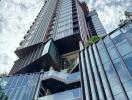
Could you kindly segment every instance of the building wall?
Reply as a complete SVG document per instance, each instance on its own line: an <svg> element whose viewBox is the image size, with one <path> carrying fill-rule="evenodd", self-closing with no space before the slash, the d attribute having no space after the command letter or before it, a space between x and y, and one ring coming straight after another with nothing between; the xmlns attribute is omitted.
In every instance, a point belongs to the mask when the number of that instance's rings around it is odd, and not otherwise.
<svg viewBox="0 0 132 100"><path fill-rule="evenodd" d="M132 23L131 21L124 26L120 28L117 29L109 35L99 41L91 46L88 47L83 49L84 50L80 51L80 67L83 74L82 73L84 83L83 81L83 86L86 87L82 90L85 92L86 99L87 98L91 100L100 99L100 100L113 99L117 100L124 99L122 100L128 99L132 99L132 85L131 87L132 79L132 61L131 63L132 55L132 47L131 40L132 42L132 37L131 32L132 34L132 27L131 29Z"/></svg>
<svg viewBox="0 0 132 100"><path fill-rule="evenodd" d="M85 15L82 8L83 4L82 7L78 2L77 4L77 10L78 14L79 24L80 33L82 41L85 41L83 42L87 41L88 37L88 36L90 33L89 34L86 22ZM85 10L85 12L86 12L86 11ZM87 12L88 14L88 11Z"/></svg>
<svg viewBox="0 0 132 100"><path fill-rule="evenodd" d="M56 11L56 17L54 17L55 21L55 24L52 26L55 27L51 32L53 32L53 39L56 40L69 36L73 34L73 27L72 12L72 1L70 0L63 0L59 1L60 5L59 3L58 8Z"/></svg>
<svg viewBox="0 0 132 100"><path fill-rule="evenodd" d="M121 100L121 99L125 100L132 99L132 46L132 23L131 21L125 25L120 27L109 34L106 33L97 15L96 11L92 11L87 15L85 11L85 15L80 4L79 0L48 0L45 4L28 33L24 38L25 40L20 43L21 47L15 51L18 55L19 59L15 62L10 74L23 73L34 73L32 74L27 74L17 75L6 77L1 81L2 85L6 82L3 88L4 91L9 98L15 98L14 100L19 96L22 100L32 99L36 93L35 89L38 85L39 88L41 84L37 85L42 80L39 80L41 72L37 74L33 72L45 71L41 73L45 75L46 75L45 70L49 72L50 77L47 76L45 83L47 85L55 91L59 91L58 95L56 93L46 97L47 99L51 98L60 97L60 100L62 100L63 96L67 97L66 93L70 94L75 100L82 99L81 94L82 92L84 100ZM80 83L81 82L81 89L79 85L73 85L77 83L71 79L77 78L78 73L74 75L70 73L64 75L64 73L60 71L61 56L76 51L74 50L79 50L79 42L85 45L84 42L87 42L87 39L94 35L98 35L100 37L104 37L98 41L87 47L85 46L80 48L79 57L79 63L80 71L79 75L81 75L81 80L76 80ZM53 69L61 72L54 72L58 74L56 74L52 71ZM78 91L74 90L75 88L79 88ZM59 77L62 75L64 77ZM69 86L69 81L71 82ZM8 81L2 81L7 80ZM82 91L79 90L82 89Z"/></svg>
<svg viewBox="0 0 132 100"><path fill-rule="evenodd" d="M17 99L22 100L33 100L37 86L39 80L40 74L36 73L32 73L34 74L24 74L18 75L7 77L2 77L0 81L0 86L2 87L2 91L5 93L5 97L6 95L8 99L3 98L3 99L0 100L19 100Z"/></svg>
<svg viewBox="0 0 132 100"><path fill-rule="evenodd" d="M47 31L52 17L56 6L58 0L53 0L55 1L51 0L47 0L47 2L45 2L45 3L37 17L33 23L33 25L32 25L27 33L27 35L26 35L24 40L22 41L20 46L22 46L18 49L23 48L36 44L40 43L47 40L44 40L46 35L46 33Z"/></svg>
<svg viewBox="0 0 132 100"><path fill-rule="evenodd" d="M89 12L88 16L86 16L87 24L89 31L90 35L89 33L90 36L97 35L100 37L102 37L106 35L106 32L101 22L100 21L100 20L96 11L97 10L92 10L94 11Z"/></svg>

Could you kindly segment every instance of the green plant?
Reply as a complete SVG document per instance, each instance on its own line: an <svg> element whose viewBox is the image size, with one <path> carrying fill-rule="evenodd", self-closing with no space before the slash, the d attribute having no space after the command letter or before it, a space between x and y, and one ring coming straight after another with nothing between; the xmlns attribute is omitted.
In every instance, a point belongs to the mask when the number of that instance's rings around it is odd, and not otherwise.
<svg viewBox="0 0 132 100"><path fill-rule="evenodd" d="M87 42L86 45L87 46L93 45L93 44L101 39L98 35L96 35L91 37L90 37Z"/></svg>

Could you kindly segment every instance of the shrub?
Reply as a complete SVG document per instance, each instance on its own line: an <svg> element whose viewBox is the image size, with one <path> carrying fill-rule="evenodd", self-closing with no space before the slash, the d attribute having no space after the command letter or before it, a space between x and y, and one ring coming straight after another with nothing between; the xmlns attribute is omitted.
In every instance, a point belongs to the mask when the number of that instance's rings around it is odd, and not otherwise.
<svg viewBox="0 0 132 100"><path fill-rule="evenodd" d="M87 46L93 45L93 44L101 39L98 35L96 35L91 37L90 37L87 42L86 45Z"/></svg>

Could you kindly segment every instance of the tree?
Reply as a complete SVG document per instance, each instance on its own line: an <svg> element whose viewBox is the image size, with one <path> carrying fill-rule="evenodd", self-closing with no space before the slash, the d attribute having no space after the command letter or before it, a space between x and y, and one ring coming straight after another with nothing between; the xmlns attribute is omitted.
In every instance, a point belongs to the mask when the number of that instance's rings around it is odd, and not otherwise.
<svg viewBox="0 0 132 100"><path fill-rule="evenodd" d="M7 72L2 72L4 73L0 73L0 76L7 76L8 75Z"/></svg>

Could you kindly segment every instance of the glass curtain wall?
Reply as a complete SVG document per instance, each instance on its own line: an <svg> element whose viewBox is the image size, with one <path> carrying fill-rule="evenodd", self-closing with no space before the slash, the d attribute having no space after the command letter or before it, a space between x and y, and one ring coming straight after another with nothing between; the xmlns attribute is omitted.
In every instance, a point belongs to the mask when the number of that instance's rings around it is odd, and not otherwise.
<svg viewBox="0 0 132 100"><path fill-rule="evenodd" d="M91 85L89 93L94 94L93 96L92 94L92 98L100 98L103 95L109 99L123 100L128 99L132 100L132 85L131 87L132 81L132 43L131 45L132 38L132 34L131 36L132 30L132 22L130 22L125 25L124 26L117 29L110 34L105 37L96 43L81 51L80 55L82 70L83 74L86 74L86 76L84 75L86 79L89 80L89 81ZM95 80L95 83L91 84L92 80ZM85 68L85 73L84 73L83 69ZM87 86L84 83L85 87ZM88 69L86 68L90 68L90 70ZM92 66L92 68L89 67ZM101 93L102 91L102 95Z"/></svg>

